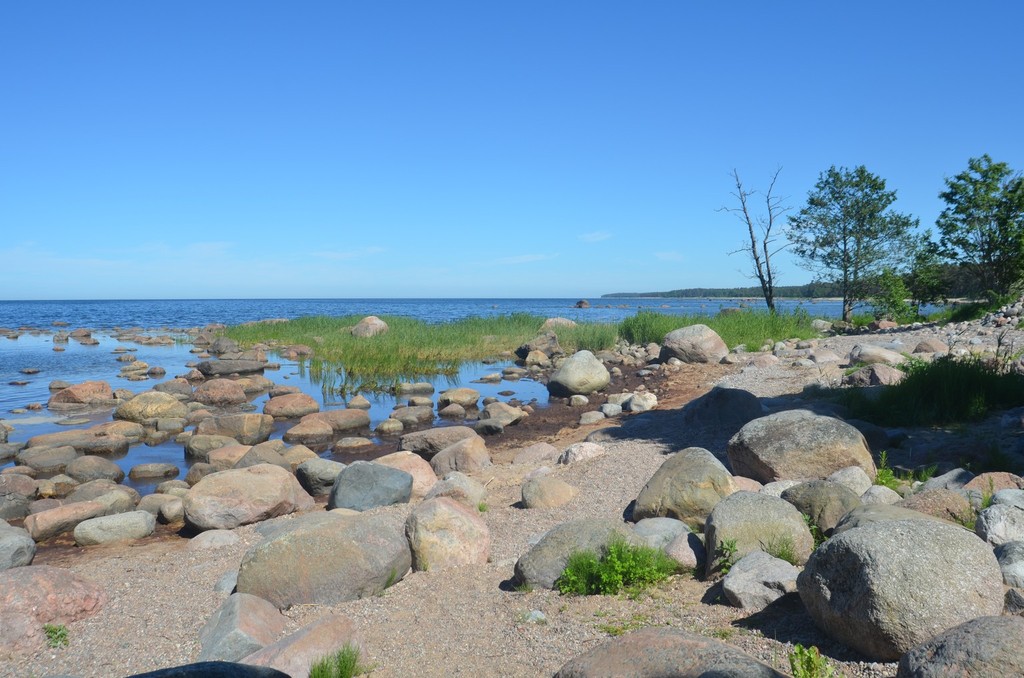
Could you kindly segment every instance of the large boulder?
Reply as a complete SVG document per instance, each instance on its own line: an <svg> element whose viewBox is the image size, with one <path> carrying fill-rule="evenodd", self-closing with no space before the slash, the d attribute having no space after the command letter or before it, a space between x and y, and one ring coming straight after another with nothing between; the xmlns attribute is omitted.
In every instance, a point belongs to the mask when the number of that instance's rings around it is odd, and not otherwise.
<svg viewBox="0 0 1024 678"><path fill-rule="evenodd" d="M703 324L696 324L670 331L664 338L660 356L663 362L675 358L685 363L718 363L728 354L729 350L727 345L715 331Z"/></svg>
<svg viewBox="0 0 1024 678"><path fill-rule="evenodd" d="M589 550L601 555L607 551L608 544L614 539L622 539L631 543L643 545L644 541L633 533L625 524L614 520L593 518L576 520L560 524L549 531L526 553L517 560L514 570L516 582L529 587L552 589L564 570L571 554L577 551Z"/></svg>
<svg viewBox="0 0 1024 678"><path fill-rule="evenodd" d="M556 508L569 502L578 494L578 490L564 481L543 474L527 478L522 484L521 490L522 504L526 509L541 508Z"/></svg>
<svg viewBox="0 0 1024 678"><path fill-rule="evenodd" d="M376 507L408 502L411 497L413 482L412 475L404 471L372 462L356 461L341 470L336 478L328 499L328 509L343 508L359 511L365 511Z"/></svg>
<svg viewBox="0 0 1024 678"><path fill-rule="evenodd" d="M376 316L371 315L360 320L350 331L351 335L357 337L364 338L376 336L385 333L389 330L388 324L383 320Z"/></svg>
<svg viewBox="0 0 1024 678"><path fill-rule="evenodd" d="M914 510L895 505L880 503L864 504L851 510L841 518L834 528L832 534L837 535L854 528L881 522L901 520L917 520L932 521L949 524L948 522L940 518Z"/></svg>
<svg viewBox="0 0 1024 678"><path fill-rule="evenodd" d="M490 531L477 511L469 508L451 499L442 497L423 502L414 509L406 521L405 530L411 548L413 569L417 571L444 569L464 565L486 565L490 551Z"/></svg>
<svg viewBox="0 0 1024 678"><path fill-rule="evenodd" d="M259 597L244 593L234 593L227 598L209 619L200 631L199 636L201 648L198 659L202 661L236 661L275 642L286 629L287 620L273 604Z"/></svg>
<svg viewBox="0 0 1024 678"><path fill-rule="evenodd" d="M552 331L544 331L530 341L518 347L515 351L515 355L521 360L526 360L529 355L534 352L545 355L543 356L549 359L556 356L565 355L559 344L556 333Z"/></svg>
<svg viewBox="0 0 1024 678"><path fill-rule="evenodd" d="M73 385L53 393L48 402L48 408L55 410L61 410L74 409L90 405L111 404L114 398L111 386L106 381L89 381Z"/></svg>
<svg viewBox="0 0 1024 678"><path fill-rule="evenodd" d="M296 478L305 490L311 495L315 497L328 494L331 490L337 477L346 466L339 462L318 457L301 463L295 471Z"/></svg>
<svg viewBox="0 0 1024 678"><path fill-rule="evenodd" d="M47 509L30 515L25 518L24 527L35 541L40 542L73 530L80 523L89 519L109 514L110 510L106 504L97 500L76 502L65 505Z"/></svg>
<svg viewBox="0 0 1024 678"><path fill-rule="evenodd" d="M798 579L798 589L808 613L825 633L876 661L894 661L917 645L957 625L980 616L1001 614L1003 606L1002 572L991 549L977 537L957 526L934 521L885 521L851 529L829 539L814 552Z"/></svg>
<svg viewBox="0 0 1024 678"><path fill-rule="evenodd" d="M785 674L778 672L742 651L726 643L680 629L660 627L643 629L609 640L568 662L555 674L555 678L608 678L614 676L629 676L636 678L785 678Z"/></svg>
<svg viewBox="0 0 1024 678"><path fill-rule="evenodd" d="M28 513L29 504L36 498L36 483L30 476L14 473L2 473L0 477L0 520L24 518Z"/></svg>
<svg viewBox="0 0 1024 678"><path fill-rule="evenodd" d="M113 418L139 423L157 419L172 418L185 418L188 413L187 406L171 394L153 391L149 391L138 394L133 398L119 405L114 411Z"/></svg>
<svg viewBox="0 0 1024 678"><path fill-rule="evenodd" d="M447 473L455 471L466 473L472 473L492 465L492 461L484 439L478 436L464 438L445 448L431 458L430 464L438 477L444 477Z"/></svg>
<svg viewBox="0 0 1024 678"><path fill-rule="evenodd" d="M226 407L247 402L248 397L241 383L235 380L216 378L204 382L195 389L193 396L197 402L217 407Z"/></svg>
<svg viewBox="0 0 1024 678"><path fill-rule="evenodd" d="M30 565L36 552L36 543L25 529L11 526L4 521L0 520L0 570Z"/></svg>
<svg viewBox="0 0 1024 678"><path fill-rule="evenodd" d="M231 469L206 475L188 491L183 500L186 523L199 530L218 529L230 529L274 517L312 508L315 501L302 488L292 474L276 466L264 464L241 469Z"/></svg>
<svg viewBox="0 0 1024 678"><path fill-rule="evenodd" d="M440 451L464 438L478 437L477 433L470 427L462 426L448 426L411 433L401 436L398 449L414 452L428 461Z"/></svg>
<svg viewBox="0 0 1024 678"><path fill-rule="evenodd" d="M902 364L906 360L904 356L899 353L875 344L859 344L852 347L849 357L849 361L850 365L864 364L868 365L877 364L895 365Z"/></svg>
<svg viewBox="0 0 1024 678"><path fill-rule="evenodd" d="M782 499L792 504L826 535L830 535L838 522L851 510L861 505L860 497L849 488L832 481L824 480L814 480L794 486L783 491L781 495Z"/></svg>
<svg viewBox="0 0 1024 678"><path fill-rule="evenodd" d="M277 419L283 419L298 418L310 414L318 412L320 408L316 400L304 393L293 393L273 397L265 403L263 410L264 414L269 415Z"/></svg>
<svg viewBox="0 0 1024 678"><path fill-rule="evenodd" d="M247 413L235 413L203 419L196 428L196 435L214 435L231 437L240 444L247 445L254 445L266 441L273 430L273 417L265 414Z"/></svg>
<svg viewBox="0 0 1024 678"><path fill-rule="evenodd" d="M449 405L454 404L461 406L466 409L476 408L480 397L480 392L476 389L465 387L458 387L445 390L439 395L437 407L441 409Z"/></svg>
<svg viewBox="0 0 1024 678"><path fill-rule="evenodd" d="M586 395L605 388L610 382L610 373L604 365L591 351L581 350L564 360L550 377L547 387L552 396L567 397L574 395Z"/></svg>
<svg viewBox="0 0 1024 678"><path fill-rule="evenodd" d="M728 443L727 455L734 474L748 477L764 483L787 479L822 479L845 467L859 466L874 480L877 471L864 437L856 428L834 417L822 416L806 410L790 410L758 418L744 425Z"/></svg>
<svg viewBox="0 0 1024 678"><path fill-rule="evenodd" d="M305 516L295 521L285 530L251 547L243 557L239 567L237 590L264 598L282 609L298 604L331 604L374 595L403 578L411 566L411 554L401 517L393 515L356 515L344 516L328 513Z"/></svg>
<svg viewBox="0 0 1024 678"><path fill-rule="evenodd" d="M683 521L693 529L701 529L712 508L723 498L737 491L732 475L712 454L703 448L691 447L674 454L665 461L640 492L633 509L633 520L655 517L670 517Z"/></svg>
<svg viewBox="0 0 1024 678"><path fill-rule="evenodd" d="M107 595L101 587L65 569L42 565L33 565L0 571L0 609L4 612L0 626L0 653L5 655L9 653L19 654L40 651L46 647L46 636L43 630L43 624L67 624L90 617L100 611L107 601Z"/></svg>
<svg viewBox="0 0 1024 678"><path fill-rule="evenodd" d="M43 434L30 438L26 444L26 448L71 446L81 454L110 455L117 455L122 456L127 453L131 444L141 438L144 432L141 426L130 435L106 425L102 425L83 429L79 429ZM138 438L134 437L137 432Z"/></svg>
<svg viewBox="0 0 1024 678"><path fill-rule="evenodd" d="M800 571L790 563L757 550L746 555L733 565L722 581L722 589L727 599L733 606L754 611L762 609L783 596L797 591L796 580Z"/></svg>
<svg viewBox="0 0 1024 678"><path fill-rule="evenodd" d="M125 478L125 472L114 462L102 457L93 455L83 455L69 462L65 468L65 473L72 478L80 483L98 479L108 479L118 484Z"/></svg>
<svg viewBox="0 0 1024 678"><path fill-rule="evenodd" d="M310 667L319 659L347 646L362 647L355 631L355 626L351 620L338 614L329 613L295 632L243 658L244 665L249 666L255 670L261 668L266 671L278 670L281 676L305 677L311 674Z"/></svg>
<svg viewBox="0 0 1024 678"><path fill-rule="evenodd" d="M63 473L67 465L80 456L73 446L62 446L60 447L37 447L24 449L16 455L16 462L21 465L27 466L37 472L48 474Z"/></svg>
<svg viewBox="0 0 1024 678"><path fill-rule="evenodd" d="M125 540L141 539L152 534L155 528L156 515L144 510L137 510L106 516L100 516L83 521L76 526L73 532L76 544L80 546L86 546L103 544Z"/></svg>
<svg viewBox="0 0 1024 678"><path fill-rule="evenodd" d="M235 374L252 374L261 372L266 368L266 363L257 360L241 359L222 359L220 360L204 361L199 363L196 368L204 376L208 378L210 377L225 376Z"/></svg>
<svg viewBox="0 0 1024 678"><path fill-rule="evenodd" d="M981 678L991 676L1024 676L1024 618L1017 616L986 616L971 620L938 635L913 648L900 659L896 678Z"/></svg>
<svg viewBox="0 0 1024 678"><path fill-rule="evenodd" d="M403 450L377 458L373 462L403 471L411 475L413 479L412 491L410 500L418 500L424 498L434 485L438 482L438 478L430 464L420 456L408 451Z"/></svg>
<svg viewBox="0 0 1024 678"><path fill-rule="evenodd" d="M706 567L706 576L711 576L721 571L729 556L734 560L742 557L755 550L760 550L770 553L784 549L790 551L797 565L806 562L814 547L813 537L801 514L794 506L780 498L765 494L746 491L739 491L724 498L713 508L706 521L704 531L708 557ZM726 544L734 546L730 554Z"/></svg>

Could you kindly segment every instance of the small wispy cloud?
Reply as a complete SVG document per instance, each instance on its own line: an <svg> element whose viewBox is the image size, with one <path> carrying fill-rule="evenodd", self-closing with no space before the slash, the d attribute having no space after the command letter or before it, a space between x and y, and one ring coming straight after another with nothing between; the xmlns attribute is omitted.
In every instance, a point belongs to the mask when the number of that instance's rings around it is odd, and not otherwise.
<svg viewBox="0 0 1024 678"><path fill-rule="evenodd" d="M597 242L609 239L612 237L612 233L605 231L594 231L596 232L586 233L579 236L578 239L584 242L591 242L589 243Z"/></svg>
<svg viewBox="0 0 1024 678"><path fill-rule="evenodd" d="M526 254L520 255L499 258L494 263L505 265L516 265L551 259L558 255L532 254Z"/></svg>
<svg viewBox="0 0 1024 678"><path fill-rule="evenodd" d="M312 253L313 256L324 259L335 261L359 259L381 253L386 250L382 247L371 246L371 247L360 248L352 250L348 250L320 251Z"/></svg>
<svg viewBox="0 0 1024 678"><path fill-rule="evenodd" d="M665 252L655 252L654 255L656 259L663 261L684 261L685 257L681 254L677 252L673 251L669 251Z"/></svg>

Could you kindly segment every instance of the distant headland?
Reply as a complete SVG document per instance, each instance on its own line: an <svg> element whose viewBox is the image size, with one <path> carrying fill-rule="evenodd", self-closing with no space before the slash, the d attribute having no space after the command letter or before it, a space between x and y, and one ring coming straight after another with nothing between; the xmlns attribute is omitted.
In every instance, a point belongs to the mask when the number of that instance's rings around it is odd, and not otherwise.
<svg viewBox="0 0 1024 678"><path fill-rule="evenodd" d="M758 286L750 287L720 288L687 288L668 291L654 292L620 292L605 294L601 298L651 297L658 298L719 298L762 297L762 289ZM828 282L812 282L803 285L775 287L775 296L779 298L830 298L843 296L839 284Z"/></svg>

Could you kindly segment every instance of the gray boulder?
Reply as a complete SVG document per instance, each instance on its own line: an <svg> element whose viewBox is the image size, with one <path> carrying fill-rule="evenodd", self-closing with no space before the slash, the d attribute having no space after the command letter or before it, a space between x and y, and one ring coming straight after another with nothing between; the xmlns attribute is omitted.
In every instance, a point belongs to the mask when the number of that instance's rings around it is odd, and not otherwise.
<svg viewBox="0 0 1024 678"><path fill-rule="evenodd" d="M633 511L633 520L656 517L670 517L683 521L692 529L698 530L702 528L710 511L723 498L737 491L732 475L710 452L702 448L690 447L670 456L659 468L638 495Z"/></svg>
<svg viewBox="0 0 1024 678"><path fill-rule="evenodd" d="M782 493L781 498L795 506L800 513L807 515L823 534L829 535L841 519L851 510L861 505L860 497L847 487L828 480L814 480L791 487Z"/></svg>
<svg viewBox="0 0 1024 678"><path fill-rule="evenodd" d="M156 518L154 514L144 510L138 510L113 515L96 517L82 521L74 529L74 536L76 543L80 546L86 546L102 544L125 540L140 539L152 534L155 528Z"/></svg>
<svg viewBox="0 0 1024 678"><path fill-rule="evenodd" d="M764 483L785 479L820 479L849 466L860 466L872 480L876 474L876 468L863 435L855 428L839 419L818 415L806 410L790 410L769 415L749 422L728 442L727 455L734 474L749 477Z"/></svg>
<svg viewBox="0 0 1024 678"><path fill-rule="evenodd" d="M202 361L195 368L206 377L210 377L225 376L235 374L252 374L261 372L266 368L266 363L256 360L238 359L233 359L223 360Z"/></svg>
<svg viewBox="0 0 1024 678"><path fill-rule="evenodd" d="M403 578L411 566L411 554L401 517L393 515L356 515L344 516L328 513L309 515L293 521L290 527L252 547L243 556L239 569L237 590L264 598L282 609L298 604L331 604L374 595Z"/></svg>
<svg viewBox="0 0 1024 678"><path fill-rule="evenodd" d="M456 471L466 473L472 473L492 465L492 461L484 439L478 436L464 438L443 449L430 459L430 464L437 476L442 477L451 472Z"/></svg>
<svg viewBox="0 0 1024 678"><path fill-rule="evenodd" d="M331 490L337 477L346 465L335 461L324 459L318 457L301 463L296 469L295 474L298 481L307 492L314 497L328 494Z"/></svg>
<svg viewBox="0 0 1024 678"><path fill-rule="evenodd" d="M904 356L896 352L874 344L859 344L854 346L849 355L849 361L850 365L863 364L869 365L878 364L895 365L902 364L905 360Z"/></svg>
<svg viewBox="0 0 1024 678"><path fill-rule="evenodd" d="M30 477L22 474L12 473L0 474L0 519L18 519L27 516L29 511L29 505L36 496L36 482Z"/></svg>
<svg viewBox="0 0 1024 678"><path fill-rule="evenodd" d="M1024 590L1024 541L1010 541L997 546L994 551L1002 573L1004 585Z"/></svg>
<svg viewBox="0 0 1024 678"><path fill-rule="evenodd" d="M992 546L998 546L1007 542L1024 540L1024 510L1008 504L993 504L979 512L975 524L975 530L978 536Z"/></svg>
<svg viewBox="0 0 1024 678"><path fill-rule="evenodd" d="M1024 618L1017 616L984 616L964 623L934 637L908 651L900 660L896 678L986 678L992 676L1024 676Z"/></svg>
<svg viewBox="0 0 1024 678"><path fill-rule="evenodd" d="M915 646L963 622L985 615L998 615L1003 609L1003 589L1000 568L990 548L974 535L960 527L936 521L885 521L859 527L832 537L814 552L798 579L798 590L809 615L825 633L876 661L894 661Z"/></svg>
<svg viewBox="0 0 1024 678"><path fill-rule="evenodd" d="M411 548L413 569L417 571L436 570L467 565L486 565L490 552L490 534L487 526L476 509L467 507L453 499L442 497L421 502L410 514L405 524L405 531Z"/></svg>
<svg viewBox="0 0 1024 678"><path fill-rule="evenodd" d="M916 520L933 521L948 524L945 520L914 510L898 506L881 503L875 504L864 504L849 511L837 524L833 530L832 534L837 535L854 528L881 522L904 520Z"/></svg>
<svg viewBox="0 0 1024 678"><path fill-rule="evenodd" d="M727 551L724 547L724 543L734 543L736 549L732 555L734 561L757 549L771 553L784 549L791 551L797 564L805 563L814 548L814 540L800 512L789 503L777 497L759 493L740 491L725 498L713 508L707 519L704 530L707 553L706 575L711 576L719 572L727 559Z"/></svg>
<svg viewBox="0 0 1024 678"><path fill-rule="evenodd" d="M324 616L260 650L245 657L242 661L249 665L280 670L284 675L302 678L311 675L311 665L324 656L332 653L348 645L363 647L355 632L355 624L348 618L337 614L329 613Z"/></svg>
<svg viewBox="0 0 1024 678"><path fill-rule="evenodd" d="M785 561L757 550L743 557L733 565L723 579L722 584L724 595L734 607L756 611L764 608L784 595L797 592L797 578L799 571L796 567Z"/></svg>
<svg viewBox="0 0 1024 678"><path fill-rule="evenodd" d="M585 395L604 389L610 382L610 373L601 361L591 352L587 350L581 350L564 360L550 377L547 386L550 393L558 397L568 397L579 394Z"/></svg>
<svg viewBox="0 0 1024 678"><path fill-rule="evenodd" d="M285 631L287 620L273 604L259 597L244 593L234 593L228 597L214 613L200 631L199 638L201 648L198 659L202 661L236 661L276 641Z"/></svg>
<svg viewBox="0 0 1024 678"><path fill-rule="evenodd" d="M486 488L479 482L460 472L452 472L445 475L443 479L434 484L425 496L424 501L438 497L449 497L471 508L476 509L485 501L487 494Z"/></svg>
<svg viewBox="0 0 1024 678"><path fill-rule="evenodd" d="M428 461L440 451L462 439L472 437L478 437L476 433L472 428L464 426L450 426L411 433L404 435L400 438L399 449L413 452L421 456Z"/></svg>
<svg viewBox="0 0 1024 678"><path fill-rule="evenodd" d="M568 662L555 674L555 678L605 678L624 676L637 678L785 678L785 674L781 673L731 645L680 629L660 627L643 629L609 640Z"/></svg>
<svg viewBox="0 0 1024 678"><path fill-rule="evenodd" d="M716 386L706 394L687 404L683 409L682 425L726 432L730 436L747 423L763 415L763 409L759 399L747 390Z"/></svg>
<svg viewBox="0 0 1024 678"><path fill-rule="evenodd" d="M728 347L718 334L706 325L700 324L696 324L670 331L664 338L660 356L661 362L667 362L670 358L675 358L685 363L718 363L729 353Z"/></svg>
<svg viewBox="0 0 1024 678"><path fill-rule="evenodd" d="M976 475L962 468L956 468L941 475L935 476L925 481L920 488L920 491L924 491L938 489L946 489L957 490L962 488L974 478Z"/></svg>
<svg viewBox="0 0 1024 678"><path fill-rule="evenodd" d="M69 462L64 470L66 474L80 483L98 479L108 479L119 484L125 477L124 471L114 462L102 457L93 455L83 455Z"/></svg>
<svg viewBox="0 0 1024 678"><path fill-rule="evenodd" d="M36 552L36 543L25 529L10 526L4 521L0 520L0 570L30 565Z"/></svg>
<svg viewBox="0 0 1024 678"><path fill-rule="evenodd" d="M552 589L564 570L571 554L578 551L590 550L602 556L613 539L620 538L635 544L644 544L643 540L635 535L625 524L618 521L594 518L577 520L563 523L551 529L529 551L519 558L515 565L515 579L519 584L536 588Z"/></svg>
<svg viewBox="0 0 1024 678"><path fill-rule="evenodd" d="M344 508L360 511L365 511L376 507L408 502L411 497L413 481L412 475L404 471L372 462L356 461L344 468L337 476L330 492L327 509Z"/></svg>
<svg viewBox="0 0 1024 678"><path fill-rule="evenodd" d="M79 455L75 448L71 446L49 447L36 447L24 449L16 455L17 463L26 466L40 473L63 473L67 465L76 459Z"/></svg>
<svg viewBox="0 0 1024 678"><path fill-rule="evenodd" d="M653 517L643 519L637 522L633 527L634 534L643 539L651 547L662 551L679 536L692 533L685 522L672 518L664 517Z"/></svg>

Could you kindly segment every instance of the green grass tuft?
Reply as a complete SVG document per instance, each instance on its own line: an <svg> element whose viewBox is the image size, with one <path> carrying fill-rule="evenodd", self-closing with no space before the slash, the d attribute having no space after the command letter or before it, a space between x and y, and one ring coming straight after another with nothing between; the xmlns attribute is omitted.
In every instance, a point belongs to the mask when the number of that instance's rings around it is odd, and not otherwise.
<svg viewBox="0 0 1024 678"><path fill-rule="evenodd" d="M316 660L310 667L309 678L351 678L369 671L370 667L363 665L360 661L361 652L358 646L351 644L347 644L334 653Z"/></svg>
<svg viewBox="0 0 1024 678"><path fill-rule="evenodd" d="M807 339L820 335L811 325L812 318L806 311L798 310L791 313L771 313L759 311L748 311L710 316L688 316L668 315L647 311L641 311L619 323L618 332L622 338L634 344L661 343L668 332L694 324L705 324L719 334L728 347L733 348L742 344L755 351L766 343L794 338Z"/></svg>
<svg viewBox="0 0 1024 678"><path fill-rule="evenodd" d="M915 360L907 365L907 377L897 385L887 387L875 398L868 398L858 389L845 389L839 398L850 410L852 416L885 426L915 426L977 421L994 411L1024 405L1024 375L1006 372L996 363L975 358L957 359L945 356L930 363Z"/></svg>
<svg viewBox="0 0 1024 678"><path fill-rule="evenodd" d="M800 644L796 644L793 651L788 656L793 678L832 678L834 674L834 669L828 659L821 656L817 647L813 646L805 648Z"/></svg>
<svg viewBox="0 0 1024 678"><path fill-rule="evenodd" d="M47 639L47 645L51 648L61 648L69 645L69 635L67 627L62 624L44 624L43 629Z"/></svg>
<svg viewBox="0 0 1024 678"><path fill-rule="evenodd" d="M556 587L562 594L585 595L611 595L630 588L642 589L657 584L678 571L678 564L658 549L631 544L618 537L608 544L607 551L600 559L593 551L578 551L570 555L565 569L556 583Z"/></svg>

